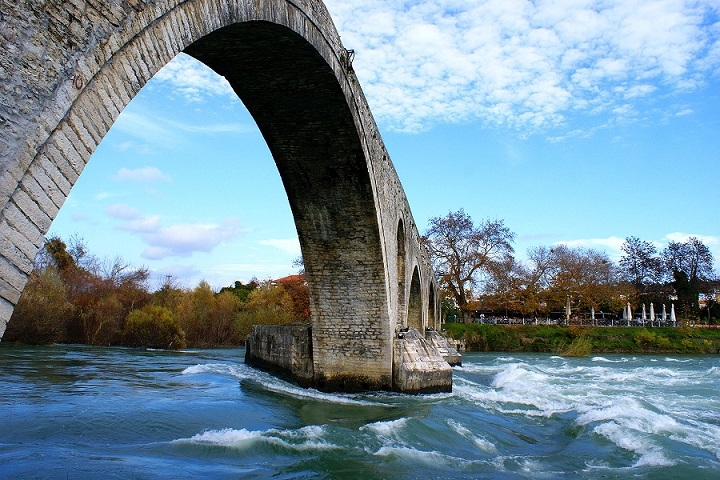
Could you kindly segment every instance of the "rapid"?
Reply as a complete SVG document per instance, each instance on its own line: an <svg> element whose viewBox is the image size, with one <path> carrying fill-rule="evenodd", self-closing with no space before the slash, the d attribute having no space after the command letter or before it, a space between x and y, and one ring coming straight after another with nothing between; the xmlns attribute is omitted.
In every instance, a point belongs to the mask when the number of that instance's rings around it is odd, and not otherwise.
<svg viewBox="0 0 720 480"><path fill-rule="evenodd" d="M565 358L543 354L464 353L463 366L454 368L453 393L415 396L384 392L337 394L306 390L243 364L244 349L182 351L178 352L65 345L34 347L0 344L0 478L116 479L185 478L302 478L413 479L417 478L582 479L713 479L720 478L720 356L665 356L598 355L585 358Z"/></svg>

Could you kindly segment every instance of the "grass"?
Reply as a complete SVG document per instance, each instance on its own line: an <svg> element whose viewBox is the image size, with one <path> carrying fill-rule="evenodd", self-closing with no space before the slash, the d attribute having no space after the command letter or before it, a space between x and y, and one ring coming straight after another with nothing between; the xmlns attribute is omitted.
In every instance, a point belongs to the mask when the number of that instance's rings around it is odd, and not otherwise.
<svg viewBox="0 0 720 480"><path fill-rule="evenodd" d="M680 328L648 327L591 327L530 325L514 326L475 324L447 323L445 327L447 334L453 338L464 340L467 351L526 352L543 352L569 356L586 356L592 353L650 353L695 354L720 354L720 330L714 329L684 327Z"/></svg>

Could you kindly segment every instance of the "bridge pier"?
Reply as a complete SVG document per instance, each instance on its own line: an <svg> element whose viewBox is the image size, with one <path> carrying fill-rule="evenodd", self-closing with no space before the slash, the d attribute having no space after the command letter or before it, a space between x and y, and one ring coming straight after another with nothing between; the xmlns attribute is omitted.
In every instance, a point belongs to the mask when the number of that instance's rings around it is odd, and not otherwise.
<svg viewBox="0 0 720 480"><path fill-rule="evenodd" d="M448 392L452 391L452 371L448 359L455 364L459 364L459 356L437 332L431 331L429 339L413 328L404 329L396 334L393 344L393 360L390 384L378 383L364 375L347 375L337 378L328 379L316 374L313 369L312 328L310 324L294 324L290 325L255 326L246 343L245 363L288 379L304 387L312 387L324 391L343 391L348 392L374 390L389 390L412 394Z"/></svg>

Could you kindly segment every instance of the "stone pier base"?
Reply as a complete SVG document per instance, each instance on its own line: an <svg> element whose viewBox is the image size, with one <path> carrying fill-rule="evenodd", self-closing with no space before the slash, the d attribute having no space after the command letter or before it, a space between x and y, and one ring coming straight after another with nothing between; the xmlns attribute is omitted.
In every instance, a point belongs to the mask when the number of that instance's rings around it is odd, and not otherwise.
<svg viewBox="0 0 720 480"><path fill-rule="evenodd" d="M431 342L428 342L422 334L413 328L397 333L394 345L393 368L393 389L405 393L429 393L452 392L452 370L449 364Z"/></svg>
<svg viewBox="0 0 720 480"><path fill-rule="evenodd" d="M450 343L446 337L433 329L428 329L425 333L425 339L437 349L440 354L450 366L460 366L462 363L462 356L455 347Z"/></svg>
<svg viewBox="0 0 720 480"><path fill-rule="evenodd" d="M246 345L245 363L247 364L289 379L304 387L310 387L315 386L312 350L311 325L307 324L275 325L255 325L251 333L247 338Z"/></svg>
<svg viewBox="0 0 720 480"><path fill-rule="evenodd" d="M430 330L424 335L411 328L397 334L393 345L392 390L405 393L435 393L452 391L452 371L449 361L459 364L460 356L439 333ZM265 370L291 380L304 387L323 388L324 383L315 374L313 367L311 324L293 324L291 325L275 325L255 326L247 339L245 360L246 364Z"/></svg>

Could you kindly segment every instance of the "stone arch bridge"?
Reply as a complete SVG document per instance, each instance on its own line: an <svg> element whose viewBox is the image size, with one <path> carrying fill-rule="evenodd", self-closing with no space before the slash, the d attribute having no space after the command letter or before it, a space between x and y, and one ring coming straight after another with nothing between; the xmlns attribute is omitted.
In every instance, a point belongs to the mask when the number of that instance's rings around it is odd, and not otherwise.
<svg viewBox="0 0 720 480"><path fill-rule="evenodd" d="M344 48L323 2L314 0L0 0L0 127L0 338L21 294L45 234L90 157L121 111L158 70L182 51L189 54L225 77L257 122L278 167L296 224L311 293L311 327L299 337L272 330L253 334L257 363L288 370L299 381L326 389L393 389L405 391L449 390L451 383L450 368L438 355L437 342L425 340L426 327L439 327L438 287L405 196L352 67L352 53ZM283 365L284 359L299 355L307 360L303 367Z"/></svg>

